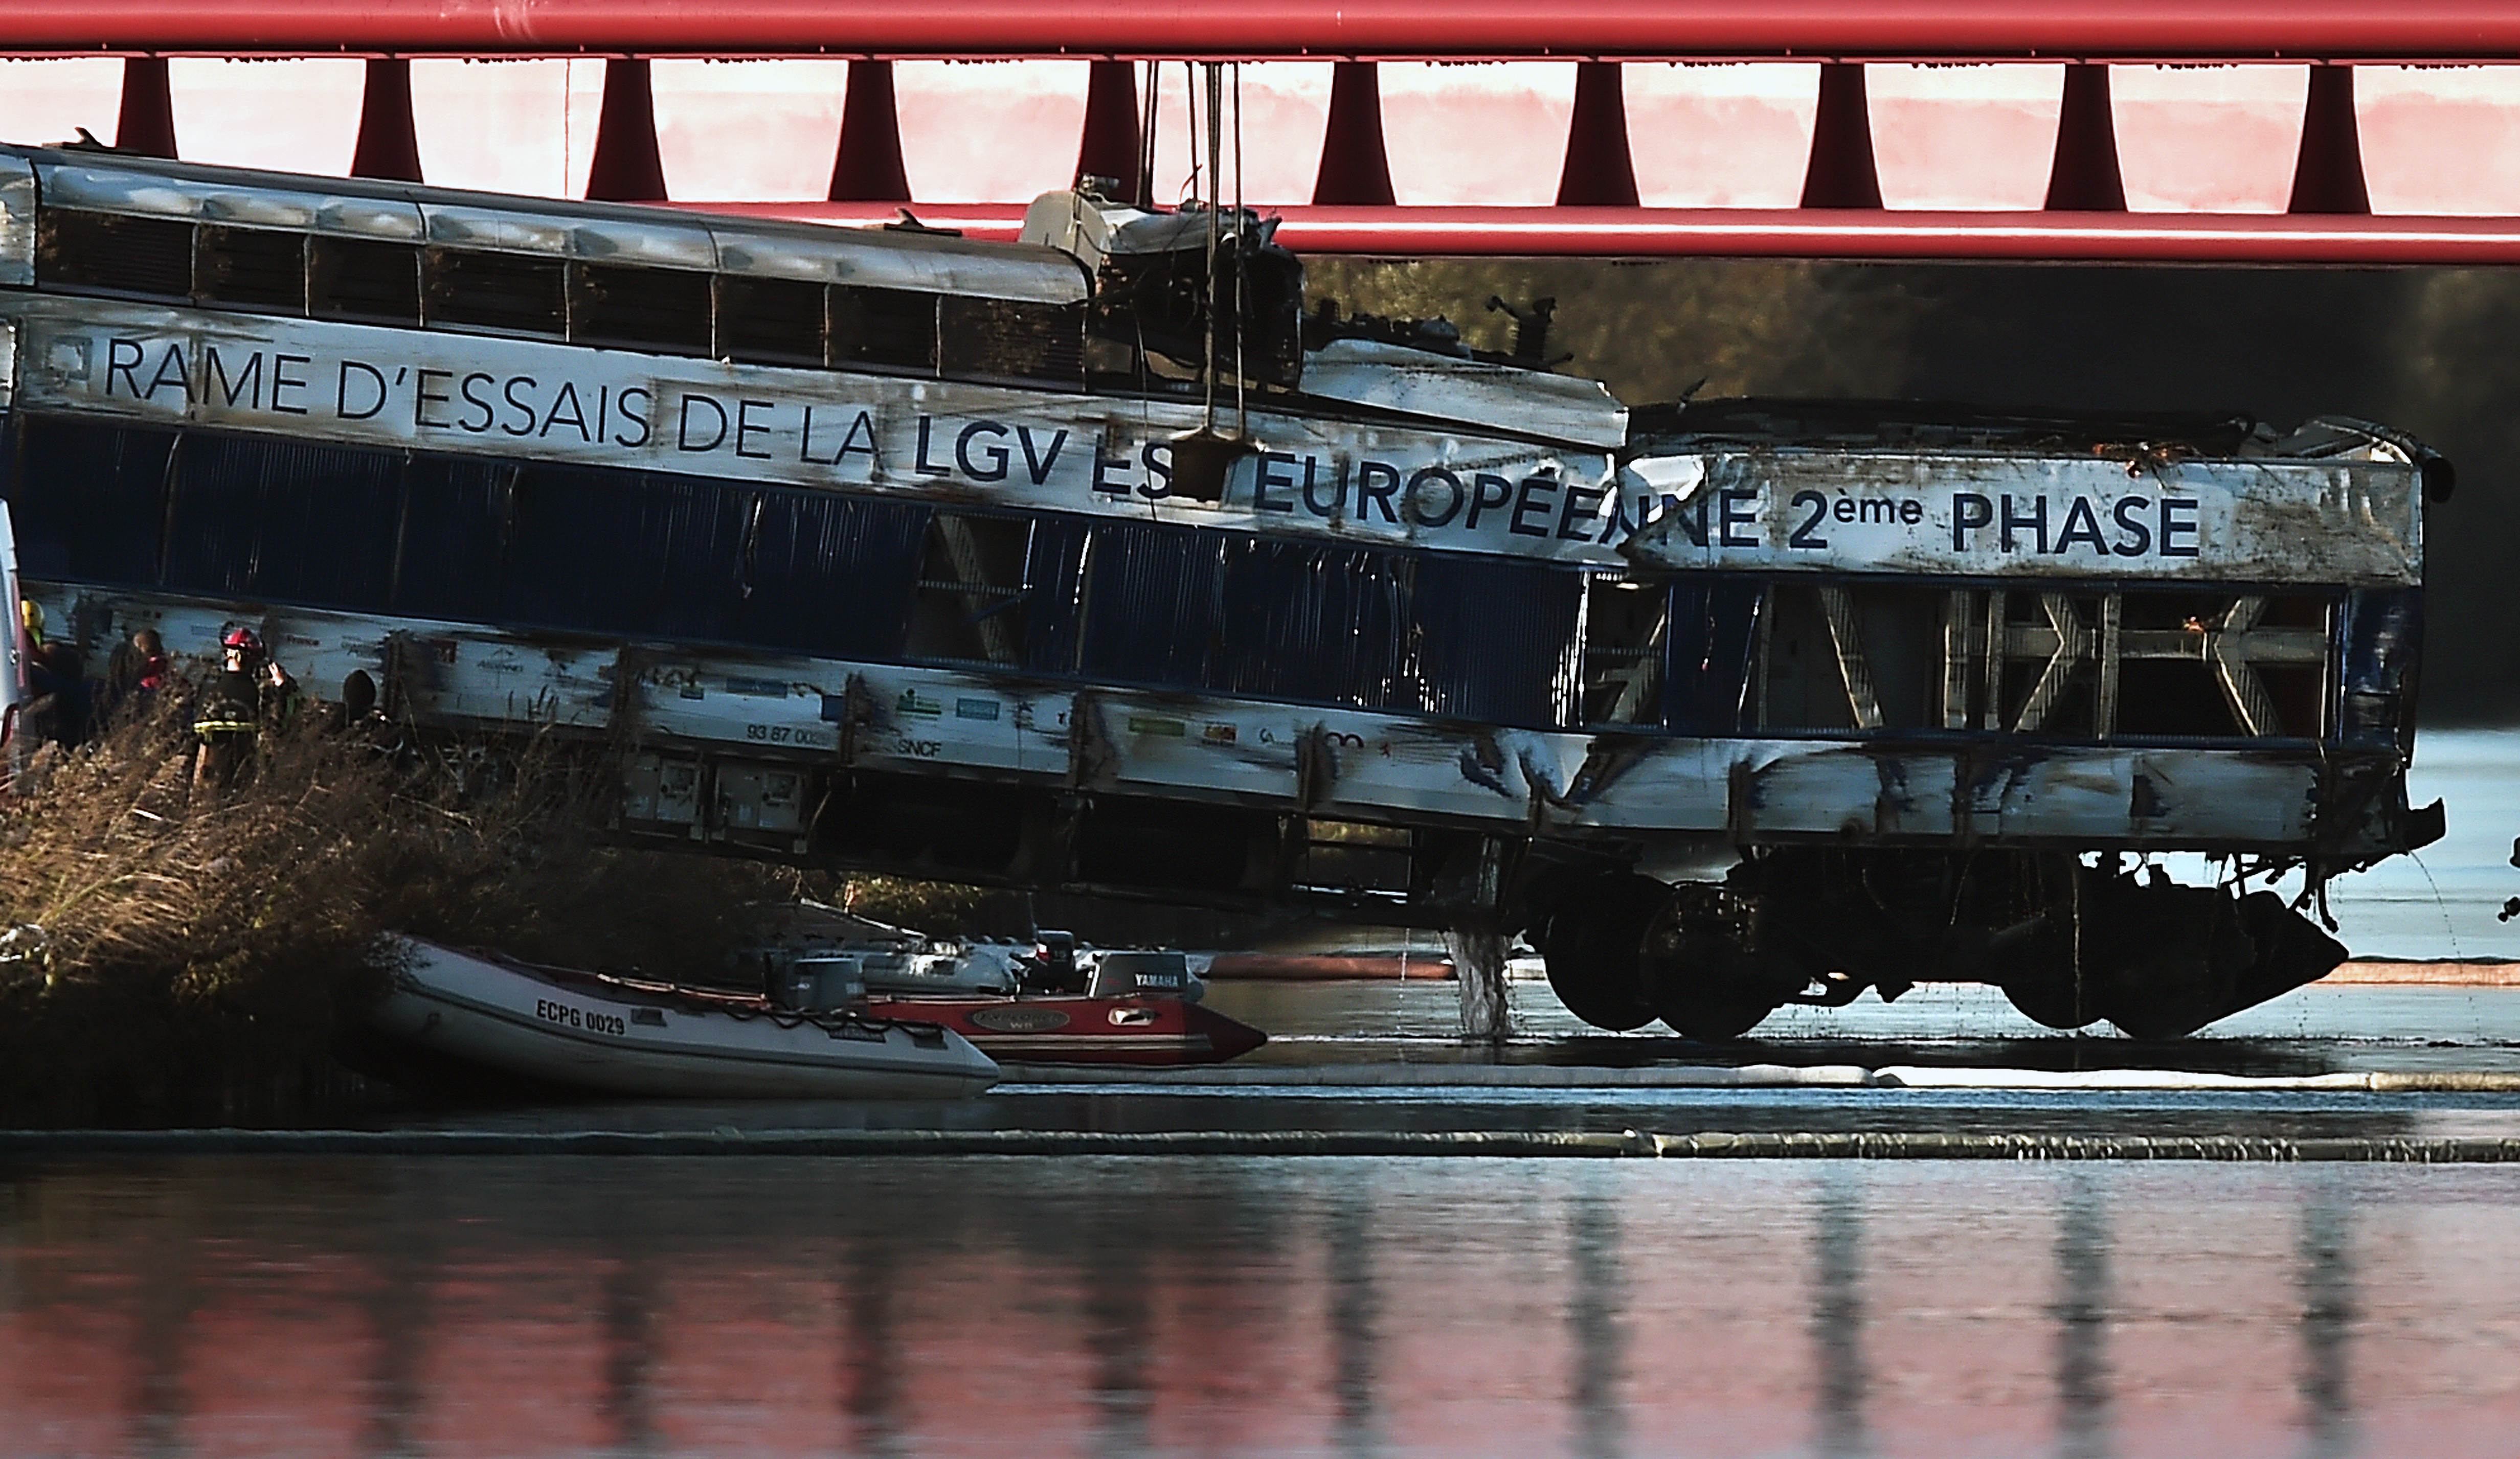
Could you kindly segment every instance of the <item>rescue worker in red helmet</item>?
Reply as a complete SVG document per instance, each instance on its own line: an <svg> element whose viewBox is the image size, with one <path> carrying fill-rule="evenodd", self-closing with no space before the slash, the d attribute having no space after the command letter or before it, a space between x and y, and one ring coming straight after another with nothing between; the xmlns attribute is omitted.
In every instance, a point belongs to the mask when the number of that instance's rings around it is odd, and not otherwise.
<svg viewBox="0 0 2520 1459"><path fill-rule="evenodd" d="M230 630L222 639L222 667L203 687L196 709L194 729L202 743L195 782L224 789L234 784L251 759L260 731L277 724L293 701L295 686L291 677L265 654L260 639L252 630L242 627Z"/></svg>

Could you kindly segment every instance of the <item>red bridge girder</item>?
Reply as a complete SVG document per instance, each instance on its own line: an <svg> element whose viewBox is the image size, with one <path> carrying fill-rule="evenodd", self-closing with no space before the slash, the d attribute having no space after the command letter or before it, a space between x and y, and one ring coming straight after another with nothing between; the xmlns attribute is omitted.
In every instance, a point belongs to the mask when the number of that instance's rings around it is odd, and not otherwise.
<svg viewBox="0 0 2520 1459"><path fill-rule="evenodd" d="M2520 60L2520 7L2498 0L15 0L0 9L0 54L574 55L1008 57L1464 59L1555 57L1698 59L2481 62Z"/></svg>
<svg viewBox="0 0 2520 1459"><path fill-rule="evenodd" d="M2287 214L2258 215L2037 211L1993 213L1838 208L1770 209L1687 209L1608 207L1315 206L1270 208L1283 219L1278 238L1297 252L1389 256L1628 256L1784 257L1848 260L2073 262L2374 266L2477 266L2520 263L2520 218ZM902 204L694 202L693 209L863 227L896 221ZM926 226L957 229L973 238L1012 241L1022 219L1021 204L911 204L910 211Z"/></svg>

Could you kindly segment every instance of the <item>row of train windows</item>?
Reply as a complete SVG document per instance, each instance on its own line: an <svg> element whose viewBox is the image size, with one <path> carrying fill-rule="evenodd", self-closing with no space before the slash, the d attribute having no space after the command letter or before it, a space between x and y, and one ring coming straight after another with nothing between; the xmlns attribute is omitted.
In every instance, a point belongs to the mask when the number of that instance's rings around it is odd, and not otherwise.
<svg viewBox="0 0 2520 1459"><path fill-rule="evenodd" d="M1068 388L1083 384L1084 307L570 259L49 207L38 223L37 272L43 287L354 323L538 336L590 345L793 367L869 369Z"/></svg>
<svg viewBox="0 0 2520 1459"><path fill-rule="evenodd" d="M1740 721L1759 595L1746 583L1642 587L1541 563L1392 553L1194 529L940 510L921 505L668 475L336 448L218 432L170 432L22 417L0 462L28 576L360 612L988 670L1451 717L1534 729L1593 726L1732 733Z"/></svg>

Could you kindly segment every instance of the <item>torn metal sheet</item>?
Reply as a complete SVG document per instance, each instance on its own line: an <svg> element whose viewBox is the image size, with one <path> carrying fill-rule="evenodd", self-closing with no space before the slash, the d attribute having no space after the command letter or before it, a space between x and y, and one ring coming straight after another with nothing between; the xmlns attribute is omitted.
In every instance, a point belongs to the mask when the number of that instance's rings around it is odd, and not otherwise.
<svg viewBox="0 0 2520 1459"><path fill-rule="evenodd" d="M1365 339L1336 339L1305 356L1302 390L1309 395L1441 420L1470 423L1485 429L1615 449L1627 440L1628 413L1601 383L1589 379Z"/></svg>
<svg viewBox="0 0 2520 1459"><path fill-rule="evenodd" d="M0 147L0 164L33 168L47 205L109 213L301 230L397 242L421 240L460 246L646 264L1057 304L1079 302L1088 295L1087 279L1074 260L1053 248L971 243L957 237L666 212L651 207L551 199L503 199L491 207L475 194L354 178L309 178L129 155Z"/></svg>
<svg viewBox="0 0 2520 1459"><path fill-rule="evenodd" d="M208 662L225 628L249 620L264 633L278 659L321 693L355 669L382 676L400 663L407 705L426 724L633 730L642 740L837 769L847 703L856 691L871 709L847 764L907 774L988 776L1066 788L1081 714L1100 725L1087 790L1260 807L1389 822L1435 820L1550 837L1724 833L1739 844L1819 839L1909 845L1947 841L2113 849L2296 849L2308 839L2319 777L2318 752L2017 746L1994 755L1981 746L1750 738L1623 738L1616 774L1601 774L1601 741L1580 733L1487 729L1420 718L1126 690L1057 688L966 672L680 650L636 656L629 684L617 685L619 650L423 621L292 611L245 620L212 604L30 584L46 611L99 639L156 625L173 652Z"/></svg>
<svg viewBox="0 0 2520 1459"><path fill-rule="evenodd" d="M0 150L0 287L28 287L34 283L37 197L32 165L23 158Z"/></svg>
<svg viewBox="0 0 2520 1459"><path fill-rule="evenodd" d="M1931 454L1802 449L1739 450L1632 460L1622 467L1622 487L1641 495L1660 480L1683 480L1688 487L1621 547L1638 566L1850 573L2392 586L2421 582L2421 470L2403 451L2376 441L2362 459L2068 457L2022 452Z"/></svg>

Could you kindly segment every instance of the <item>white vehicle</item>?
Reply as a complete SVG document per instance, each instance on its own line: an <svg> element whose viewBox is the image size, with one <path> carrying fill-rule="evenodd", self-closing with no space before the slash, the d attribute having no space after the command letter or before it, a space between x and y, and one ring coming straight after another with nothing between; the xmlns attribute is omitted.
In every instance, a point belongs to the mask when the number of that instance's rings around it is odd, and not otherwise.
<svg viewBox="0 0 2520 1459"><path fill-rule="evenodd" d="M371 1019L377 1030L409 1044L524 1078L605 1093L647 1096L721 1098L956 1098L979 1094L999 1082L998 1066L964 1038L941 1027L870 1019L838 1011L777 1010L764 1001L551 969L405 938L406 959Z"/></svg>

